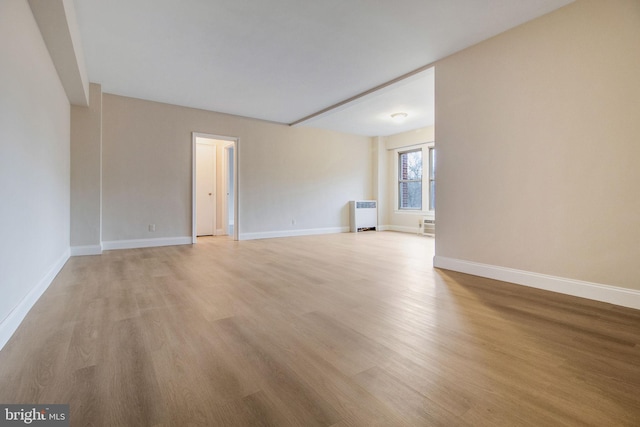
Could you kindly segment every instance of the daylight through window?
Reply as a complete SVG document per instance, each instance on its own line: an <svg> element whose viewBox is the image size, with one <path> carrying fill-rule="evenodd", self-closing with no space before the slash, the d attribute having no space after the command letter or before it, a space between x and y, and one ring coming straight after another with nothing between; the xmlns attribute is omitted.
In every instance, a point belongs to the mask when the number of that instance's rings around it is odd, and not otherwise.
<svg viewBox="0 0 640 427"><path fill-rule="evenodd" d="M415 150L399 153L399 178L398 182L399 188L398 196L399 202L399 209L414 210L422 210L422 184L423 172L422 149Z"/></svg>
<svg viewBox="0 0 640 427"><path fill-rule="evenodd" d="M429 210L435 210L435 148L430 146L428 151L429 159Z"/></svg>

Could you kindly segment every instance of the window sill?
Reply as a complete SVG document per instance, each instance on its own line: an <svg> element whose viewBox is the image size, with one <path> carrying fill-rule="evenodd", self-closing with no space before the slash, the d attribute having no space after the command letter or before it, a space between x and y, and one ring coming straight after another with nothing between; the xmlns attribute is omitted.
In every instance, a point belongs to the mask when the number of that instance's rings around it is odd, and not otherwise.
<svg viewBox="0 0 640 427"><path fill-rule="evenodd" d="M395 209L393 214L408 215L406 214L412 215L429 216L434 217L435 215L435 211L431 210L432 211L426 210L428 211L420 210L401 210Z"/></svg>

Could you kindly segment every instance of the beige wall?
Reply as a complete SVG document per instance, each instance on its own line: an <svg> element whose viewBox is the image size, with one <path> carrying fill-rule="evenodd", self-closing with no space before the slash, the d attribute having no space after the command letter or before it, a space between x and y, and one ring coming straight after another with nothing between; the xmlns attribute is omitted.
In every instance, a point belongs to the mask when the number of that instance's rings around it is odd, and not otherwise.
<svg viewBox="0 0 640 427"><path fill-rule="evenodd" d="M386 150L390 150L410 146L418 144L434 142L435 138L435 126L430 126L385 137L384 138Z"/></svg>
<svg viewBox="0 0 640 427"><path fill-rule="evenodd" d="M436 94L436 136L438 147L438 234L435 255L457 259L640 290L640 138L640 3L636 0L580 0L568 6L459 53L437 63Z"/></svg>
<svg viewBox="0 0 640 427"><path fill-rule="evenodd" d="M75 248L89 246L99 249L101 244L101 160L102 138L102 94L100 85L91 84L89 90L89 107L71 106L71 231L70 238L71 246Z"/></svg>
<svg viewBox="0 0 640 427"><path fill-rule="evenodd" d="M348 200L372 197L371 147L369 138L307 128L291 127L257 120L112 95L103 94L103 241L191 236L191 131L239 138L239 188L240 238L266 237L274 233L293 233L308 230L337 229L348 227ZM156 232L148 232L149 223L156 223Z"/></svg>
<svg viewBox="0 0 640 427"><path fill-rule="evenodd" d="M30 292L38 294L44 289L67 258L69 251L69 131L70 106L55 69L27 2L20 0L0 1L0 348L17 325L11 326L18 306L28 309L24 302Z"/></svg>

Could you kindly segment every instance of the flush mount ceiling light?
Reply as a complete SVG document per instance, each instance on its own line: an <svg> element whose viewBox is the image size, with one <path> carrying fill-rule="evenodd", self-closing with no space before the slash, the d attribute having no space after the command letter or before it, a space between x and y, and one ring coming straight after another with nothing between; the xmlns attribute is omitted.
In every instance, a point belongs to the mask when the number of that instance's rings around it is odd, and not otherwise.
<svg viewBox="0 0 640 427"><path fill-rule="evenodd" d="M395 113L391 114L391 118L396 122L401 122L407 117L407 113L401 112L397 112L399 113Z"/></svg>

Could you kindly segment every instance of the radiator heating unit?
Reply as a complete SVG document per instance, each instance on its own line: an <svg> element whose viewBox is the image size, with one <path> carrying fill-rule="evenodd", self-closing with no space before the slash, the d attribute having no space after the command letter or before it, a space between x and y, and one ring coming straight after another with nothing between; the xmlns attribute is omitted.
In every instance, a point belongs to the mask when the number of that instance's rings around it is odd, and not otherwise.
<svg viewBox="0 0 640 427"><path fill-rule="evenodd" d="M419 225L419 232L420 232L424 235L428 235L432 236L435 235L435 218L424 217L420 220Z"/></svg>
<svg viewBox="0 0 640 427"><path fill-rule="evenodd" d="M372 230L377 230L377 201L373 200L355 200L350 202L350 232L358 232Z"/></svg>

